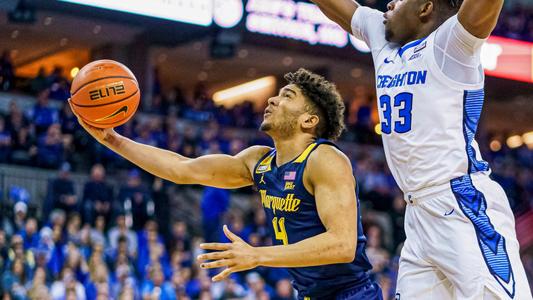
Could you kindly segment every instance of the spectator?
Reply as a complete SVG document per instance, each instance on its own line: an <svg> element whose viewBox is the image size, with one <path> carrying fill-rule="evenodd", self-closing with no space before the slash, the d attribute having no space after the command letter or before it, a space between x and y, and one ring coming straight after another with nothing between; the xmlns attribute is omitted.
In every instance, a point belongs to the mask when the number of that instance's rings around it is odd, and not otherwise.
<svg viewBox="0 0 533 300"><path fill-rule="evenodd" d="M23 128L29 128L30 124L28 120L24 115L18 106L15 100L12 100L9 105L9 109L8 114L6 120L6 128L11 132L12 136L16 136L14 135Z"/></svg>
<svg viewBox="0 0 533 300"><path fill-rule="evenodd" d="M38 140L37 153L37 163L40 167L47 168L58 168L64 161L64 148L60 126L59 124L52 124L48 129L46 135L41 136Z"/></svg>
<svg viewBox="0 0 533 300"><path fill-rule="evenodd" d="M74 212L78 212L78 206L79 204L74 187L74 183L70 177L70 164L65 162L61 166L59 170L58 177L51 182L49 186L48 191L49 202L52 208L57 209L63 210L67 214Z"/></svg>
<svg viewBox="0 0 533 300"><path fill-rule="evenodd" d="M64 265L66 257L65 244L65 240L63 237L63 227L57 222L52 228L52 243L50 243L51 249L49 250L50 256L47 265L47 269L50 273L53 278L59 276ZM56 214L54 212L52 215Z"/></svg>
<svg viewBox="0 0 533 300"><path fill-rule="evenodd" d="M49 96L50 90L46 89L39 92L37 98L37 102L34 107L27 112L28 118L35 126L35 132L38 137L42 134L45 133L50 125L55 124L59 122L59 115L57 110L49 106Z"/></svg>
<svg viewBox="0 0 533 300"><path fill-rule="evenodd" d="M289 279L282 279L277 282L276 287L276 294L273 298L272 300L291 300L295 298L294 294L294 290Z"/></svg>
<svg viewBox="0 0 533 300"><path fill-rule="evenodd" d="M126 185L120 189L118 198L119 204L122 208L127 210L126 213L131 213L133 220L133 230L140 230L148 219L153 213L149 211L149 204L151 201L148 195L147 189L142 184L140 173L137 169L133 169L128 174Z"/></svg>
<svg viewBox="0 0 533 300"><path fill-rule="evenodd" d="M137 269L140 275L144 276L148 270L148 266L155 264L159 264L164 272L165 278L171 278L171 271L170 262L163 243L161 238L158 235L156 224L148 221L147 225L146 232L145 230L146 237L141 240L139 244L139 250L137 262Z"/></svg>
<svg viewBox="0 0 533 300"><path fill-rule="evenodd" d="M212 187L205 187L203 193L201 202L202 216L202 221L204 236L204 240L207 242L218 242L220 237L222 234L222 219L229 207L230 199L230 194L228 190Z"/></svg>
<svg viewBox="0 0 533 300"><path fill-rule="evenodd" d="M25 229L27 214L28 207L25 201L17 201L13 207L14 211L14 217L12 222L8 222L4 225L4 229L6 233L10 236L17 233L22 231Z"/></svg>
<svg viewBox="0 0 533 300"><path fill-rule="evenodd" d="M53 83L50 87L50 98L58 100L65 101L70 97L70 86L66 78L60 78L58 81Z"/></svg>
<svg viewBox="0 0 533 300"><path fill-rule="evenodd" d="M46 71L44 66L41 66L38 71L38 72L37 76L30 81L30 91L35 95L39 93L39 92L48 88L49 87L47 79Z"/></svg>
<svg viewBox="0 0 533 300"><path fill-rule="evenodd" d="M13 63L11 57L11 51L5 50L0 58L0 91L7 91L12 88L15 75Z"/></svg>
<svg viewBox="0 0 533 300"><path fill-rule="evenodd" d="M383 272L388 265L390 257L389 253L382 247L383 241L383 235L381 227L376 224L371 224L366 227L367 245L366 252L370 262L373 266L372 273L377 274Z"/></svg>
<svg viewBox="0 0 533 300"><path fill-rule="evenodd" d="M11 265L11 269L4 273L2 277L2 281L3 299L25 299L28 290L27 285L28 276L25 270L24 261L21 259L15 259Z"/></svg>
<svg viewBox="0 0 533 300"><path fill-rule="evenodd" d="M105 247L109 245L106 235L105 230L106 232L106 221L104 216L100 215L96 217L95 221L95 225L90 234L90 238L93 243L99 245L99 247Z"/></svg>
<svg viewBox="0 0 533 300"><path fill-rule="evenodd" d="M101 215L108 219L111 217L111 206L113 202L113 192L111 187L105 182L106 170L102 164L95 164L91 169L90 180L85 183L83 194L83 201L82 201L84 208L83 213L85 222L93 223L96 215Z"/></svg>
<svg viewBox="0 0 533 300"><path fill-rule="evenodd" d="M0 118L0 163L5 163L9 160L10 154L12 150L12 139L11 134L7 128L6 127L5 120L1 115Z"/></svg>
<svg viewBox="0 0 533 300"><path fill-rule="evenodd" d="M246 277L246 281L249 288L247 295L245 299L250 300L266 300L270 299L270 294L267 290L267 287L264 282L263 278L256 272L250 272Z"/></svg>
<svg viewBox="0 0 533 300"><path fill-rule="evenodd" d="M62 109L60 113L60 117L61 129L64 135L67 135L73 138L76 132L80 127L76 116L74 115L70 106L67 102L65 102Z"/></svg>
<svg viewBox="0 0 533 300"><path fill-rule="evenodd" d="M81 218L80 214L76 212L73 212L69 214L68 219L66 226L66 230L67 242L71 242L77 244L75 245L80 245L81 243Z"/></svg>
<svg viewBox="0 0 533 300"><path fill-rule="evenodd" d="M116 265L115 269L116 277L116 281L113 286L111 290L111 294L117 297L120 297L120 295L130 288L136 288L136 280L134 276L131 267L127 264L123 264L121 263ZM138 299L137 289L133 289L132 293L130 298L125 299Z"/></svg>
<svg viewBox="0 0 533 300"><path fill-rule="evenodd" d="M89 300L102 299L98 297L106 296L110 296L109 285L110 279L108 270L105 264L97 264L94 269L93 272L91 272L89 280L86 281L85 288L87 299ZM107 297L103 299L110 299Z"/></svg>
<svg viewBox="0 0 533 300"><path fill-rule="evenodd" d="M166 181L158 177L154 177L151 192L151 198L154 199L148 203L153 203L154 206L153 211L154 218L157 219L161 233L165 238L166 242L170 242L170 236L171 238L170 229L171 226L170 221L171 217L170 202L170 198L168 192ZM152 210L149 206L149 210Z"/></svg>
<svg viewBox="0 0 533 300"><path fill-rule="evenodd" d="M172 233L171 237L172 249L177 250L181 252L187 252L191 251L191 240L189 235L189 231L185 222L181 221L175 221L172 227Z"/></svg>
<svg viewBox="0 0 533 300"><path fill-rule="evenodd" d="M42 268L38 267L35 271L32 281L31 286L28 292L28 298L34 300L50 300L48 287L47 286L46 275L46 271Z"/></svg>
<svg viewBox="0 0 533 300"><path fill-rule="evenodd" d="M38 148L35 146L35 142L29 131L28 127L21 127L15 134L12 145L10 161L15 164L26 165L31 165L35 158L38 152Z"/></svg>
<svg viewBox="0 0 533 300"><path fill-rule="evenodd" d="M61 274L61 280L58 280L53 283L50 290L52 300L59 300L68 299L69 294L73 294L77 300L85 300L86 298L85 288L81 283L77 281L75 276L73 272L69 267L65 267Z"/></svg>
<svg viewBox="0 0 533 300"><path fill-rule="evenodd" d="M9 247L6 234L4 230L0 229L0 270L5 270L5 267L8 261L8 257Z"/></svg>
<svg viewBox="0 0 533 300"><path fill-rule="evenodd" d="M35 218L31 217L26 220L25 228L19 232L19 233L23 240L24 249L32 249L37 248L39 244L40 238L38 230L37 221Z"/></svg>
<svg viewBox="0 0 533 300"><path fill-rule="evenodd" d="M66 79L63 75L63 72L64 70L62 66L54 66L54 68L50 75L47 77L48 87L52 86L54 83L58 83L63 80L67 80Z"/></svg>
<svg viewBox="0 0 533 300"><path fill-rule="evenodd" d="M108 235L109 237L110 247L113 249L119 249L119 242L123 237L127 246L127 254L131 257L136 257L138 248L137 237L134 231L131 230L127 227L125 214L121 213L116 216L115 223L115 227L111 228Z"/></svg>
<svg viewBox="0 0 533 300"><path fill-rule="evenodd" d="M141 292L143 299L152 299L171 300L176 299L175 292L171 284L164 280L164 276L163 271L161 266L157 264L150 266L149 276L148 280L144 282L141 288L142 292Z"/></svg>

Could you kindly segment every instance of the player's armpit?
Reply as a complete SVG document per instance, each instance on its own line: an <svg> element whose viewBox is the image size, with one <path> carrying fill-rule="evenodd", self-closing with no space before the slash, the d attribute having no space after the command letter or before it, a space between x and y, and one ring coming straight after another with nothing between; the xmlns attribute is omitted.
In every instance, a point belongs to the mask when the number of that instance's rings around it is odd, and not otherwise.
<svg viewBox="0 0 533 300"><path fill-rule="evenodd" d="M495 27L504 3L504 0L464 0L463 4L462 4L458 14L458 20L468 32L478 38L487 38L491 33Z"/></svg>
<svg viewBox="0 0 533 300"><path fill-rule="evenodd" d="M340 26L345 30L350 33L352 32L351 23L352 18L355 12L360 5L356 1L352 0L310 0L316 4L327 17Z"/></svg>
<svg viewBox="0 0 533 300"><path fill-rule="evenodd" d="M255 165L258 161L271 148L262 146L253 146L242 151L238 154L234 156L220 154L208 155L182 161L176 161L172 169L172 181L179 184L197 184L222 188L238 188L251 185L253 184L252 172Z"/></svg>
<svg viewBox="0 0 533 300"><path fill-rule="evenodd" d="M306 170L306 174L304 178L304 182L306 189L314 195L320 219L326 228L327 232L338 238L337 253L340 257L346 257L348 262L354 259L357 237L357 201L355 191L355 180L353 176L351 163L346 155L336 148L328 145L322 145L310 156Z"/></svg>

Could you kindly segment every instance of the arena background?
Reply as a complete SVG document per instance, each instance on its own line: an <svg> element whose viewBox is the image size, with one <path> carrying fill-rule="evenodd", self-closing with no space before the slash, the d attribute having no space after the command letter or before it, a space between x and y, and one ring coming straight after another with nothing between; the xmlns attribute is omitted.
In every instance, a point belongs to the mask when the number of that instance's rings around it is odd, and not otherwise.
<svg viewBox="0 0 533 300"><path fill-rule="evenodd" d="M384 160L377 115L372 60L362 42L353 39L328 20L309 2L285 0L130 0L116 1L94 0L1 0L0 5L0 137L0 292L4 299L294 299L294 294L284 270L261 268L233 276L222 283L211 283L210 274L199 269L195 261L200 241L226 241L220 229L224 223L254 246L269 245L268 224L253 188L232 191L198 186L179 186L150 176L95 142L81 129L67 104L69 85L79 68L93 60L107 58L117 60L132 68L142 88L142 106L133 120L116 130L141 143L154 145L192 157L212 153L235 153L252 144L270 144L269 138L257 131L266 99L284 85L283 74L304 66L336 82L345 100L347 129L339 144L350 157L360 189L361 210L368 241L367 253L374 266L372 273L383 287L385 300L393 298L400 249L404 239L403 218L405 204ZM533 119L533 4L529 1L507 1L496 30L483 49L483 64L487 73L487 97L477 137L485 159L491 163L493 178L503 186L514 211L524 264L531 283L533 278ZM383 9L386 2L370 0L361 3Z"/></svg>

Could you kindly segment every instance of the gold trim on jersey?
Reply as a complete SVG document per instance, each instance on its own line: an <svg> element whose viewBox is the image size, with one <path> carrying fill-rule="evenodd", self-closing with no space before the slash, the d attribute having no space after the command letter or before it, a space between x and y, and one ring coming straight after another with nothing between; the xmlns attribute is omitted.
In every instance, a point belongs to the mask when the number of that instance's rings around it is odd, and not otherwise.
<svg viewBox="0 0 533 300"><path fill-rule="evenodd" d="M273 152L261 161L257 167L255 171L256 175L257 174L265 173L271 170L271 165L273 157L275 152Z"/></svg>
<svg viewBox="0 0 533 300"><path fill-rule="evenodd" d="M305 161L305 160L313 150L316 147L317 143L312 143L301 153L299 157L294 160L294 163L301 163Z"/></svg>

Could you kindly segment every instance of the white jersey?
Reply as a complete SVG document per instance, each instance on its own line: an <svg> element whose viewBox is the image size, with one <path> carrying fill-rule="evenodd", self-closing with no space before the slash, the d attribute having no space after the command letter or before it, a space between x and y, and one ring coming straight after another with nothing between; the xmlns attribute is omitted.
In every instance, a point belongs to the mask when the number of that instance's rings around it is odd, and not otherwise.
<svg viewBox="0 0 533 300"><path fill-rule="evenodd" d="M376 83L379 112L384 149L389 167L397 183L405 194L425 188L444 184L455 178L471 173L490 170L488 164L482 160L478 146L474 139L484 99L484 77L480 59L481 47L484 41L469 34L458 21L457 16L453 16L427 37L401 46L386 41L383 13L366 7L359 7L352 20L352 27L354 36L365 41L372 51L376 72Z"/></svg>

